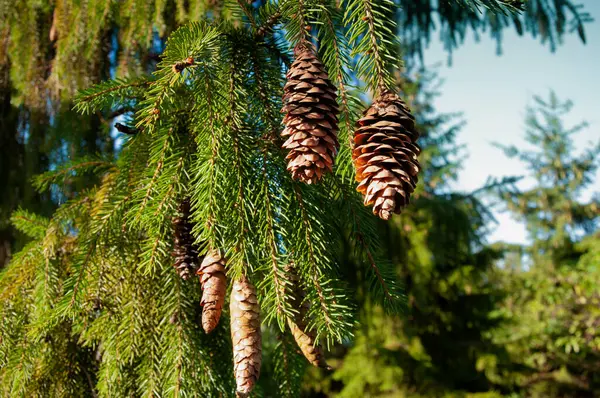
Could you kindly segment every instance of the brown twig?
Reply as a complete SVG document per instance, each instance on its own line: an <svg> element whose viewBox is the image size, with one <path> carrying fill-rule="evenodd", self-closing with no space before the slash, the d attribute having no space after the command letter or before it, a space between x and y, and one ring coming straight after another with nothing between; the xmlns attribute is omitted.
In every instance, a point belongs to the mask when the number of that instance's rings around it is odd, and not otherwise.
<svg viewBox="0 0 600 398"><path fill-rule="evenodd" d="M267 21L257 29L256 36L261 37L263 37L266 33L270 31L273 26L277 23L279 19L282 15L281 11L278 10L267 19Z"/></svg>
<svg viewBox="0 0 600 398"><path fill-rule="evenodd" d="M254 16L251 12L247 7L247 3L241 0L236 0L238 4L248 19L254 30L258 29L257 28L256 20L255 20Z"/></svg>
<svg viewBox="0 0 600 398"><path fill-rule="evenodd" d="M137 129L131 127L120 123L116 123L114 126L116 130L122 133L130 135L134 135L138 132Z"/></svg>

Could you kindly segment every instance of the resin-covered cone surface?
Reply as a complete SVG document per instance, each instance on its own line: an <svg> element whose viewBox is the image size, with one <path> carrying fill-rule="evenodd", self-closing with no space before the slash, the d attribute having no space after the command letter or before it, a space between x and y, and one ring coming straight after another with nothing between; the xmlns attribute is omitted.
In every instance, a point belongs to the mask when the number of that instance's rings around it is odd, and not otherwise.
<svg viewBox="0 0 600 398"><path fill-rule="evenodd" d="M237 388L237 395L241 397L246 396L250 393L259 377L262 358L262 345L260 323L260 308L257 299L256 290L246 276L242 276L233 283L230 300L231 333L233 348L234 372Z"/></svg>
<svg viewBox="0 0 600 398"><path fill-rule="evenodd" d="M172 221L174 233L174 246L173 253L174 261L173 265L182 279L187 279L194 274L198 263L198 249L195 243L192 233L193 224L190 218L190 203L189 199L184 199L180 204L178 210L178 214Z"/></svg>
<svg viewBox="0 0 600 398"><path fill-rule="evenodd" d="M415 128L415 120L406 104L395 94L388 91L378 96L372 105L365 111L364 115L358 122L358 127L354 134L354 147L352 156L356 171L356 179L359 183L357 190L364 195L364 205L373 207L373 213L383 219L388 220L393 213L399 213L409 203L410 195L415 189L420 168L417 158L421 149L415 144L419 135Z"/></svg>
<svg viewBox="0 0 600 398"><path fill-rule="evenodd" d="M311 184L317 182L324 173L332 171L333 161L339 147L337 136L338 126L338 110L336 89L329 79L323 65L318 59L314 49L310 43L301 43L295 49L295 59L286 75L287 81L284 88L283 105L282 111L285 115L283 122L285 127L281 135L286 140L283 145L284 149L289 150L286 158L288 162L287 169L291 172L294 179Z"/></svg>
<svg viewBox="0 0 600 398"><path fill-rule="evenodd" d="M202 326L206 333L210 333L218 324L224 304L227 284L225 265L225 259L218 250L210 250L204 258L197 272L202 288L201 306L203 307L202 316Z"/></svg>

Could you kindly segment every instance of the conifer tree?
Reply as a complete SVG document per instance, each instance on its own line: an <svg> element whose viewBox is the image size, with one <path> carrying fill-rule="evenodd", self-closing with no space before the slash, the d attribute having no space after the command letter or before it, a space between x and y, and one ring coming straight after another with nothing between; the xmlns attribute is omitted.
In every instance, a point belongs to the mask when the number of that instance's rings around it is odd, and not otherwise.
<svg viewBox="0 0 600 398"><path fill-rule="evenodd" d="M399 64L394 22L400 10L389 1L350 1L343 4L346 13L329 1L293 1L253 6L247 3L175 2L175 13L162 2L131 1L126 11L116 13L117 2L60 2L54 7L26 2L11 10L2 9L2 31L10 33L13 67L23 70L11 83L18 93L15 101L43 116L29 128L46 124L67 105L62 102L84 87L76 98L76 109L92 126L87 148L69 147L74 154L96 153L95 146L108 147L106 156L63 156L71 159L34 180L38 193L51 196L67 184L69 189L58 194L64 203L48 218L23 210L13 213L13 225L32 240L15 256L0 278L0 391L6 396L228 396L271 389L283 397L296 395L303 366L287 325L300 314L287 266L294 263L304 302L309 303L303 325L318 344L328 347L351 338L355 304L351 292L358 287L393 313L403 302L390 264L384 261L373 216L363 207L355 186L349 139L361 111L368 107L359 100L367 91L376 96L395 89L393 75ZM338 96L340 148L332 172L311 186L294 180L287 170L282 139L281 97L292 48L303 40L312 42ZM187 197L191 203L187 217L195 246L224 254L226 276L241 297L228 297L224 315L232 322L220 322L210 334L202 332L201 283L197 278L182 279L173 268L175 241L172 222ZM363 272L366 279L354 287L339 277L344 269L336 246L347 233L357 245L356 255L369 259ZM514 9L504 1L456 1L454 11L465 5L468 12L459 18L465 26L474 19L486 27L495 14L509 18ZM127 134L116 152L107 126L97 127L105 117L125 116L116 129ZM120 77L88 87L90 82L116 72L105 64L116 52ZM257 379L262 361L274 378ZM482 17L476 7L484 5L493 13ZM260 318L267 338L261 337L256 320ZM155 36L171 33L166 44ZM196 20L176 29L179 23Z"/></svg>
<svg viewBox="0 0 600 398"><path fill-rule="evenodd" d="M572 127L566 127L563 120L573 107L572 101L561 102L553 91L546 101L538 96L534 97L535 108L529 108L526 120L526 142L535 148L531 150L516 145L500 146L509 157L518 159L524 163L524 169L531 171L536 183L532 188L525 190L505 190L502 195L509 211L525 223L533 246L531 254L560 262L562 256L568 256L574 242L578 241L580 237L597 230L600 205L598 198L593 198L587 203L583 203L579 199L584 191L592 186L600 155L600 143L589 143L582 153L576 154L573 136L588 126L585 121Z"/></svg>
<svg viewBox="0 0 600 398"><path fill-rule="evenodd" d="M37 186L42 193L77 172L94 171L102 180L97 186L79 192L49 219L38 220L28 211L15 214L14 224L34 239L3 275L3 308L12 339L3 335L2 387L7 394L37 394L42 379L58 395L88 393L111 395L185 394L203 396L251 393L260 374L261 354L260 321L287 336L290 319L314 338L314 345L330 345L350 338L353 304L339 275L339 262L332 250L337 237L334 221L353 215L355 223L369 226L372 217L363 211L346 212L355 196L347 139L361 103L348 89L349 81L344 69L354 67L349 51L356 48L359 62L356 70L370 90L384 90L398 59L379 57L394 38L386 23L370 12L387 12L389 4L360 5L345 21L356 28L349 42L327 11L315 13L303 3L288 2L277 8L270 5L258 10L239 4L248 26L203 21L183 26L170 36L155 73L151 77L111 80L79 93L75 107L84 114L127 107L134 112L128 127L136 132L125 142L117 160L76 161L38 177ZM284 59L295 43L318 39L324 68L335 78L343 101L338 112L347 127L338 133L345 140L334 173L314 187L294 180L287 171L281 145L282 117L275 111L281 107ZM233 286L230 299L231 339L224 321L206 337L198 324L200 282L189 277L199 245L222 252L226 262L224 269ZM68 349L89 353L90 378L52 379L53 366L73 367L69 352L52 351L57 334L72 336L76 343ZM374 290L392 311L402 302L393 279L387 279L384 263L371 268ZM287 39L271 43L258 36L261 20L272 21L279 13ZM310 307L299 323L292 288L302 290ZM315 25L319 17L329 21L331 27L311 37L306 26ZM295 385L289 379L298 372L278 372L280 385ZM15 320L8 317L17 299L25 301ZM293 262L297 277L293 286L284 267ZM233 361L215 361L229 347ZM273 368L288 367L288 358L279 357ZM45 351L53 361L35 355ZM289 345L286 352L293 353L298 349ZM86 367L76 366L74 371L83 372Z"/></svg>
<svg viewBox="0 0 600 398"><path fill-rule="evenodd" d="M124 5L116 0L83 2L42 0L38 1L5 1L0 4L0 91L2 97L0 131L0 181L6 193L0 201L0 265L4 265L9 256L26 243L26 238L10 225L10 214L19 206L49 216L58 203L63 202L76 191L94 183L94 178L66 179L61 187L43 195L37 193L29 182L32 176L79 157L102 155L110 158L119 151L119 138L111 128L117 121L116 130L122 133L131 130L118 119L132 110L128 105L83 116L72 112L72 99L77 91L109 78L133 78L154 70L168 35L183 24L205 18L239 23L249 23L235 3L218 0L162 1L130 0ZM571 0L461 0L444 2L440 8L434 0L418 1L402 0L393 4L388 17L399 22L393 33L401 37L406 63L413 63L421 56L425 47L434 39L435 21L440 20L440 39L449 53L460 45L469 30L477 34L489 32L500 46L503 31L514 28L518 33L539 37L554 50L565 34L575 30L585 40L584 25L591 17ZM337 2L317 1L313 5L328 11L334 21L341 21L340 7L349 5ZM280 18L278 13L258 17L258 22L266 22L256 30L262 37ZM505 5L524 10L520 14L496 12ZM332 26L322 19L318 23L338 30L342 25L337 22ZM266 2L252 2L252 8L263 6Z"/></svg>
<svg viewBox="0 0 600 398"><path fill-rule="evenodd" d="M521 160L533 181L533 186L523 189L501 190L500 195L510 212L525 223L531 243L517 251L513 248L507 248L508 253L521 253L506 259L504 282L508 293L507 303L502 308L503 315L511 321L494 332L494 340L507 346L511 364L502 361L490 367L498 374L503 374L502 383L525 396L564 397L584 397L600 395L600 381L598 377L600 354L600 313L599 309L600 299L598 256L600 241L598 230L600 202L594 183L595 174L600 164L600 142L590 143L578 154L572 138L588 124L581 123L569 128L565 126L564 120L574 104L570 101L561 102L552 91L547 99L534 97L535 106L528 109L526 121L526 141L532 149L514 145L503 147L507 155ZM580 199L585 189L592 189L593 197L586 202ZM526 267L513 267L514 258L518 261L524 256Z"/></svg>

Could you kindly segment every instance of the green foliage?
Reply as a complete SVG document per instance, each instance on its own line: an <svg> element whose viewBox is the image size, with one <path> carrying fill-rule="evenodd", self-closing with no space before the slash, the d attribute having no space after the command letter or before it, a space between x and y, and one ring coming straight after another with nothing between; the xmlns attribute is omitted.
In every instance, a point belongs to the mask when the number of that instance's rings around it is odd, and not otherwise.
<svg viewBox="0 0 600 398"><path fill-rule="evenodd" d="M79 90L108 77L115 72L119 78L133 78L142 75L155 65L157 52L156 41L158 37L164 39L180 25L205 18L216 20L249 22L256 26L267 20L277 6L281 6L286 22L286 29L301 34L299 20L292 17L297 2L286 1L277 3L260 2L262 11L256 12L255 6L243 6L252 15L252 19L241 17L239 3L209 0L165 1L129 0L124 4L116 1L93 0L83 3L61 0L56 2L42 1L23 1L12 4L5 2L0 9L0 31L10 37L4 50L11 59L11 80L18 93L13 99L13 103L23 103L42 110L47 106L46 96L54 101L70 98ZM371 32L360 40L367 43L374 39L393 42L398 33L391 23L396 20L406 55L411 58L420 55L434 32L434 21L440 20L440 37L449 51L459 46L470 29L478 35L488 30L499 43L503 31L513 27L521 34L526 32L549 42L553 50L566 32L575 30L584 39L584 24L590 20L590 16L572 1L530 0L526 1L490 0L464 0L444 2L439 8L433 0L409 0L368 2L351 0L344 3L343 9L356 11L353 16L348 10L348 20L357 23L350 28ZM386 65L394 60L386 56L384 45L380 54L375 51L363 60L367 69L382 67L373 63L376 57ZM334 1L309 0L304 2L305 13L325 3L335 5ZM361 20L365 13L379 14L376 19ZM108 68L107 57L115 57L115 63ZM524 9L519 15L514 12L520 8ZM380 16L389 16L385 23ZM329 9L340 9L339 4Z"/></svg>
<svg viewBox="0 0 600 398"><path fill-rule="evenodd" d="M436 75L421 72L417 78L405 76L398 79L415 114L424 145L424 151L421 157L426 170L415 199L396 222L388 226L374 225L375 230L386 231L379 243L384 263L403 289L407 302L401 314L387 313L371 289L361 289L357 294L361 305L354 343L335 353L339 360L334 366L336 371L330 376L321 375L311 390L342 397L369 396L409 397L430 396L469 396L468 391L488 391L494 387L479 370L477 365L480 358L503 352L502 348L484 335L495 328L502 319L491 316L495 305L502 301L502 293L496 286L494 263L497 253L482 247L481 237L488 217L487 210L474 195L450 193L449 184L457 174L463 149L454 142L461 123L454 114L436 114L431 105L437 89ZM346 254L346 279L358 286L370 280L367 270L359 266L363 259L359 251L347 250L359 245L360 240L349 234L345 246L340 249Z"/></svg>
<svg viewBox="0 0 600 398"><path fill-rule="evenodd" d="M80 91L75 97L75 110L80 113L85 114L89 114L108 109L112 109L117 105L121 106L133 100L142 98L145 90L151 83L146 79L125 80L121 79L115 79L106 81Z"/></svg>
<svg viewBox="0 0 600 398"><path fill-rule="evenodd" d="M507 303L501 310L510 322L494 334L495 341L506 346L511 359L521 367L511 365L502 382L515 385L532 396L560 397L565 396L583 396L596 395L598 391L597 367L600 338L598 331L600 316L598 309L600 294L597 283L599 276L596 264L589 266L584 258L598 254L591 252L582 257L582 264L551 271L539 266L506 277L506 282L514 292ZM590 237L585 244L589 247L598 246L598 238ZM501 372L505 364L500 363L489 370L493 372Z"/></svg>
<svg viewBox="0 0 600 398"><path fill-rule="evenodd" d="M114 167L111 162L100 159L88 157L83 157L60 166L60 168L42 174L35 177L33 182L34 186L39 192L43 192L49 190L53 185L64 186L71 180L85 176L85 172L89 172L95 174L100 174L104 171Z"/></svg>
<svg viewBox="0 0 600 398"><path fill-rule="evenodd" d="M261 37L274 60L290 65L289 43L284 40L284 33L301 32L297 10L299 3L294 1L246 3L216 0L164 1L129 0L125 3L112 0L94 0L81 3L69 0L43 1L0 2L0 73L0 130L0 181L7 189L0 202L0 265L4 265L11 253L23 246L27 240L10 226L9 217L19 206L49 216L58 204L67 200L78 191L96 183L91 175L42 194L37 193L30 183L31 177L85 156L108 158L119 152L121 138L110 131L115 119L125 114L126 123L131 129L132 111L149 87L159 87L144 76L155 69L168 35L183 24L204 19L244 25ZM342 106L341 123L348 127L354 122L353 109L360 105L355 96L349 94L358 82L354 78L357 62L366 67L374 66L374 54L381 54L378 68L385 73L376 77L364 75L365 80L379 80L382 75L389 85L389 67L399 64L386 56L399 53L383 41L401 41L406 63L413 63L432 39L435 21L440 20L440 38L449 51L459 46L469 30L477 34L488 31L500 42L503 31L514 28L519 33L527 32L550 42L553 49L564 35L574 29L581 35L590 15L570 1L530 0L521 14L516 14L502 4L516 1L446 1L438 8L433 0L368 3L390 17L383 23L379 17L371 21L379 24L370 30L374 35L355 38L357 42L373 38L381 44L379 50L350 59L347 30L344 24L344 9L335 0L312 0L303 2L303 20L313 29L309 36L320 39L319 51L338 87ZM87 97L91 85L101 83L114 96L99 96L100 90L93 90L96 101L79 102L77 110L86 113L82 116L72 112L72 97ZM355 21L358 29L364 30L366 21L358 13L345 22ZM364 8L365 2L345 2L348 8ZM351 178L351 169L344 169L346 177ZM497 13L499 9L510 10L509 14ZM346 140L346 132L342 130L339 138ZM342 150L341 157L350 156Z"/></svg>
<svg viewBox="0 0 600 398"><path fill-rule="evenodd" d="M581 154L575 154L572 136L587 125L583 123L569 129L563 127L562 119L572 107L571 101L560 102L552 92L548 101L535 97L536 108L529 109L526 139L536 150L524 150L513 146L504 148L509 156L519 158L531 172L536 185L528 189L501 191L500 195L511 212L524 220L532 241L532 245L505 259L504 287L511 292L505 304L500 310L510 321L492 334L497 342L506 346L513 364L500 363L493 366L493 372L503 376L502 382L533 397L553 397L594 396L600 394L600 381L598 377L600 311L598 307L600 292L598 285L598 253L600 242L597 232L598 210L598 198L585 203L579 200L582 190L592 185L600 153L600 145L591 145ZM525 254L525 262L520 258Z"/></svg>
<svg viewBox="0 0 600 398"><path fill-rule="evenodd" d="M517 190L514 179L504 179L494 182L470 195L452 193L447 185L460 165L461 148L453 143L458 126L450 115L436 115L430 107L433 92L431 76L426 74L417 79L399 79L412 102L426 145L422 158L428 169L415 201L390 228L383 243L407 296L408 302L402 315L387 315L379 302L369 299L370 291L358 291L361 308L354 342L334 352L337 361L330 360L336 370L332 375L312 374L312 382L305 391L343 397L367 396L398 397L584 397L598 395L599 312L598 263L599 237L596 230L583 228L594 224L598 212L580 212L587 217L568 217L570 209L594 206L596 202L580 203L573 192L591 182L597 159L594 147L589 147L583 155L574 155L570 130L562 129L560 101L554 99L540 112L548 123L540 123L530 114L528 139L537 145L534 151L515 150L527 163L536 183L524 192ZM488 209L477 200L478 195L497 191L516 214L522 215L534 241L528 246L497 244L487 248L483 239L489 219ZM557 187L564 195L561 205L540 195ZM348 280L364 278L363 270L357 268L348 270ZM585 171L564 174L562 181L554 178L563 170L575 170L585 164ZM562 218L571 220L565 224L543 221ZM350 253L347 262L350 266L359 256ZM566 229L562 239L558 240L559 228ZM555 159L559 149L562 160L554 162L548 160ZM539 213L547 215L540 223Z"/></svg>
<svg viewBox="0 0 600 398"><path fill-rule="evenodd" d="M22 264L11 263L2 278L22 290L22 296L29 300L17 350L7 353L7 366L0 369L0 385L13 395L38 390L40 384L49 383L59 396L67 391L92 391L103 396L146 395L229 395L232 390L230 361L214 361L230 349L229 333L225 324L208 337L198 329L198 283L179 281L171 266L172 233L171 220L182 197L191 197L196 239L204 249L217 248L226 254L229 281L246 273L258 286L265 326L280 337L279 349L287 351L272 355L270 369L284 392L297 390L302 369L284 326L294 312L290 281L284 267L293 262L310 305L309 326L315 329L319 341L329 346L351 338L354 306L348 286L340 279L341 263L335 248L350 224L357 227L349 231L358 238L375 285L392 311L402 300L392 274L385 272L371 215L365 211L350 181L331 174L320 186L306 186L291 180L280 146L280 97L283 75L278 55L253 33L226 23L199 22L187 25L172 34L152 79L97 84L77 97L76 108L85 113L111 111L125 107L133 116L137 133L124 142L117 161L81 158L37 177L38 190L49 190L90 172L98 175L99 184L79 191L57 211L44 229L23 222L26 213L15 214L16 225L39 239L37 249L44 253L23 286L18 286L19 277L11 277ZM67 387L50 373L13 374L16 361L22 357L31 369L39 368L37 353L42 349L52 358L65 358L67 348L42 345L46 340L74 341L67 349L86 355L89 376L87 385L74 376ZM340 83L344 81L345 50L327 57L327 62L338 66ZM194 58L182 71L173 67L189 57ZM356 108L345 108L346 119L356 119ZM341 41L338 30L329 30L330 40ZM13 300L6 299L1 308L13 306ZM341 167L350 168L348 156ZM344 135L351 134L349 122Z"/></svg>
<svg viewBox="0 0 600 398"><path fill-rule="evenodd" d="M350 0L345 6L344 24L349 27L349 42L353 49L351 56L361 55L356 66L356 75L366 82L368 87L374 91L390 88L393 83L392 70L400 65L395 65L396 58L392 55L398 51L397 39L394 33L396 26L393 19L393 2L388 0L374 1L364 1Z"/></svg>
<svg viewBox="0 0 600 398"><path fill-rule="evenodd" d="M354 188L349 139L368 91L394 86L400 40L409 62L430 38L434 16L439 16L447 49L456 48L469 28L478 33L488 28L496 38L509 24L555 43L571 21L580 32L587 15L567 1L530 0L520 16L502 0L444 2L434 10L432 1L349 1L315 0L250 4L206 0L178 1L71 1L0 3L0 67L2 175L11 191L1 205L4 218L22 200L24 209L13 213L13 226L31 239L0 273L0 388L1 396L231 396L233 388L227 316L210 336L201 332L198 281L181 281L171 269L171 220L182 198L191 197L196 241L203 249L218 248L227 254L229 279L246 273L258 288L264 329L265 364L257 395L297 396L306 367L285 327L294 311L286 265L295 264L310 305L310 325L331 350L350 353L333 375L342 395L415 393L439 396L455 390L467 397L466 384L475 382L478 389L511 389L489 367L505 359L491 331L503 319L490 311L500 298L495 270L491 267L495 253L484 248L480 238L488 213L474 195L451 194L447 182L456 176L462 151L453 142L459 125L448 125L452 117L434 115L429 101L413 103L423 132L425 177L412 208L393 227L382 225L363 207ZM316 187L293 182L286 171L279 135L282 82L292 46L302 39L314 41L339 94L341 147L334 172ZM580 333L585 318L569 318L569 333L559 330L553 350L578 347L586 362L595 352ZM596 301L583 302L566 288L552 293L572 307L592 311ZM121 116L136 134L116 139L110 125ZM591 267L597 254L592 243L582 243L582 267ZM403 84L408 96L416 95L420 81ZM365 360L374 367L353 368L351 364ZM593 288L587 279L581 281L583 293ZM35 173L37 193L27 181ZM348 346L354 333L357 344ZM406 316L398 315L404 305Z"/></svg>
<svg viewBox="0 0 600 398"><path fill-rule="evenodd" d="M45 234L48 227L49 221L43 217L37 215L23 210L16 210L11 217L11 221L16 228L27 235L31 238L42 238Z"/></svg>
<svg viewBox="0 0 600 398"><path fill-rule="evenodd" d="M514 146L501 147L509 157L518 159L525 163L525 169L531 170L533 179L538 182L533 188L522 191L518 190L504 190L501 194L509 210L525 222L530 236L534 243L533 255L554 253L558 256L568 256L570 253L560 253L561 249L572 250L570 242L583 234L593 232L597 227L600 202L596 197L588 203L582 203L578 200L582 192L593 183L594 175L599 166L600 142L590 145L580 154L575 154L572 137L588 125L584 122L570 128L564 127L562 119L572 108L572 101L561 103L553 92L547 101L535 96L535 108L529 108L526 120L526 141L535 147L534 151Z"/></svg>

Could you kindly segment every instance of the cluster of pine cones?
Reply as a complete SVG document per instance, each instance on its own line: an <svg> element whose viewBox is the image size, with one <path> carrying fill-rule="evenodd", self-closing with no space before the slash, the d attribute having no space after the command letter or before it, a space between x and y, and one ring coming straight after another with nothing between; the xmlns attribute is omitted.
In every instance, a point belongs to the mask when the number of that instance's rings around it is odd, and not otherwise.
<svg viewBox="0 0 600 398"><path fill-rule="evenodd" d="M359 120L353 139L352 159L356 169L357 189L364 197L364 205L373 207L373 213L386 221L408 204L410 195L414 191L420 167L417 158L420 150L416 143L418 137L414 119L405 103L393 92L382 90ZM337 136L338 110L336 90L310 42L301 42L294 50L295 59L288 72L283 99L284 129L281 135L286 139L282 147L287 150L288 169L294 179L310 184L317 183L327 172L332 172L334 159L339 147ZM179 214L173 221L175 242L174 255L174 267L182 278L187 279L195 272L199 277L202 288L202 327L208 334L217 326L225 300L227 287L226 260L218 250L210 249L202 259L193 238L189 199L180 204ZM233 282L230 298L230 316L235 378L238 396L248 396L259 376L261 363L261 350L260 308L255 288L245 275ZM308 304L299 283L294 267L290 265L286 270L292 283L293 307L299 311L287 321L290 330L303 354L312 365L327 368L322 348L316 343L315 331L307 327ZM177 64L176 73L186 66Z"/></svg>
<svg viewBox="0 0 600 398"><path fill-rule="evenodd" d="M180 277L187 280L194 273L199 276L202 289L201 303L202 308L202 327L206 333L212 332L218 324L225 300L227 287L226 268L226 260L218 250L210 249L202 258L198 256L199 250L192 235L193 223L191 219L189 199L184 199L180 204L177 215L173 220L174 239L173 264ZM260 310L255 287L245 275L233 282L230 297L230 320L231 336L233 347L234 373L237 386L237 397L246 397L250 392L259 378L262 357ZM298 344L300 350L311 364L321 367L327 367L321 346L316 343L316 333L308 328L306 317L310 306L304 299L304 294L298 282L298 278L293 267L289 265L286 270L294 286L293 292L294 300L293 306L299 310L288 322L292 334Z"/></svg>
<svg viewBox="0 0 600 398"><path fill-rule="evenodd" d="M408 204L410 195L414 190L420 168L417 157L421 151L415 142L419 136L415 128L415 121L406 104L393 92L382 90L360 120L354 134L352 158L356 169L356 178L359 183L357 190L364 195L364 205L373 207L373 213L386 221L394 213L398 213ZM288 140L282 145L288 152L288 168L294 179L311 184L321 179L324 173L332 171L333 161L339 147L337 136L338 112L336 88L330 81L322 63L318 59L313 46L308 43L300 43L295 49L295 59L287 74L287 82L284 88L283 107L285 127L281 135Z"/></svg>

